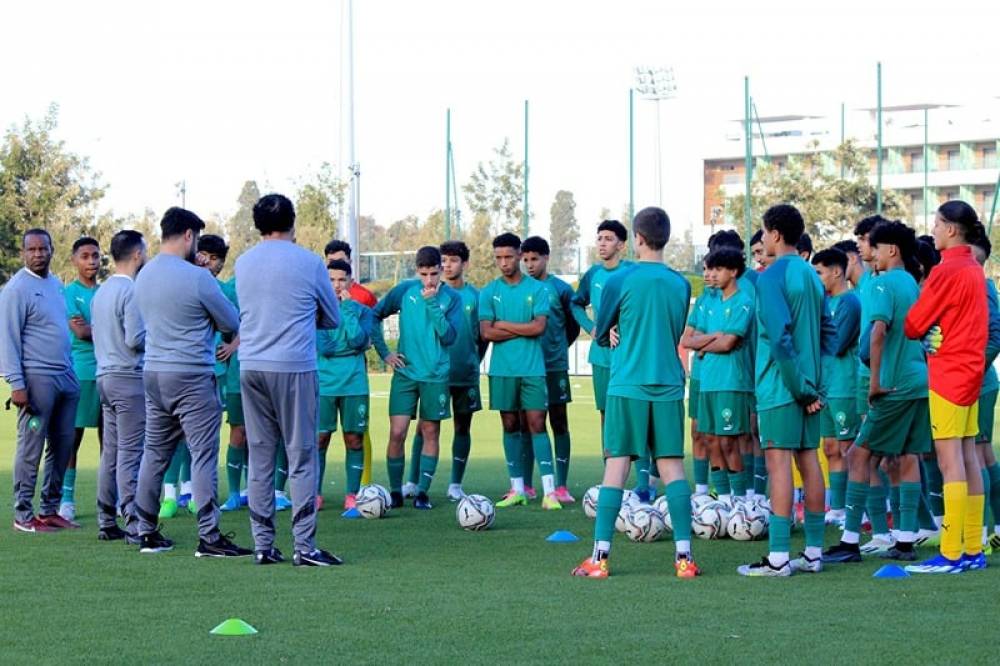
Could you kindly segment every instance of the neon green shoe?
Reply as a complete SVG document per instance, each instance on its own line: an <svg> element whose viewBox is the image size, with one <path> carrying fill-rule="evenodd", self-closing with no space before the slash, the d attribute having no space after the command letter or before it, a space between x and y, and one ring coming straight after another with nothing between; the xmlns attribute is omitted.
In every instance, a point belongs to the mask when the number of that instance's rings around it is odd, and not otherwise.
<svg viewBox="0 0 1000 666"><path fill-rule="evenodd" d="M192 515L197 515L197 509L195 506L193 499L188 501L187 506L188 512Z"/></svg>
<svg viewBox="0 0 1000 666"><path fill-rule="evenodd" d="M522 506L527 505L527 497L522 493L518 493L511 489L503 498L496 503L496 507L501 508L505 508L515 506Z"/></svg>
<svg viewBox="0 0 1000 666"><path fill-rule="evenodd" d="M562 506L558 499L556 498L555 493L549 493L543 497L541 505L543 510L561 510Z"/></svg>
<svg viewBox="0 0 1000 666"><path fill-rule="evenodd" d="M178 510L178 504L176 499L166 499L161 502L161 504L158 516L161 519L166 519L173 518L176 514Z"/></svg>

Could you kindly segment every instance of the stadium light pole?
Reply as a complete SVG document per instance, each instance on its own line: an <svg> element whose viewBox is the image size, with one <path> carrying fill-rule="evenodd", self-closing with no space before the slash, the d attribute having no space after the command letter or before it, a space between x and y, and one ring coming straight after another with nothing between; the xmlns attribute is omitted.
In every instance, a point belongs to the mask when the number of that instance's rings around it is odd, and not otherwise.
<svg viewBox="0 0 1000 666"><path fill-rule="evenodd" d="M877 173L876 210L877 215L882 213L882 184L883 162L883 147L882 98L882 69L881 62L877 62L877 67Z"/></svg>
<svg viewBox="0 0 1000 666"><path fill-rule="evenodd" d="M358 245L360 193L360 166L356 159L354 99L354 54L353 31L353 0L347 0L347 65L348 129L348 155L351 178L350 185L350 198L346 228L341 232L346 232L346 238L352 249L352 273L360 278L359 268L361 249Z"/></svg>
<svg viewBox="0 0 1000 666"><path fill-rule="evenodd" d="M752 156L752 145L751 104L749 77L746 76L744 82L744 116L745 150L744 162L745 172L744 218L745 226L745 250L748 264L749 266L752 259L750 246L752 219L752 204L751 206L753 169Z"/></svg>
<svg viewBox="0 0 1000 666"><path fill-rule="evenodd" d="M923 111L923 187L922 193L924 226L925 233L927 233L928 227L928 184L929 132L929 108L925 107Z"/></svg>
<svg viewBox="0 0 1000 666"><path fill-rule="evenodd" d="M840 106L840 145L842 146L845 142L846 137L845 118L845 103L842 102ZM845 179L846 169L842 159L841 160L840 175L841 180Z"/></svg>
<svg viewBox="0 0 1000 666"><path fill-rule="evenodd" d="M446 170L445 180L446 186L446 201L444 223L444 228L445 240L451 240L451 137L451 111L449 107L446 112L446 150L445 154Z"/></svg>
<svg viewBox="0 0 1000 666"><path fill-rule="evenodd" d="M641 66L635 68L636 83L635 89L643 99L651 100L655 103L656 123L656 133L655 137L656 151L656 168L655 172L656 184L656 201L659 206L663 206L662 187L662 157L660 101L675 98L677 89L673 67L647 67Z"/></svg>
<svg viewBox="0 0 1000 666"><path fill-rule="evenodd" d="M528 201L529 187L528 183L529 171L528 148L529 128L529 103L527 99L524 102L524 157L523 180L523 209L522 232L522 238L527 237L529 232L529 214Z"/></svg>

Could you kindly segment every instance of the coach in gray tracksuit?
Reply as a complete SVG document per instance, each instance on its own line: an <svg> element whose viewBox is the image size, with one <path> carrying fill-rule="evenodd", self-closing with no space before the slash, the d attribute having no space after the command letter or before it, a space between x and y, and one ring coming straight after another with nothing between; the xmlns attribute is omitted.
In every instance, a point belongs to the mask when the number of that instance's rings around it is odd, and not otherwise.
<svg viewBox="0 0 1000 666"><path fill-rule="evenodd" d="M91 325L97 366L96 379L102 408L104 428L98 479L97 501L100 539L106 540L137 539L138 517L134 510L137 475L142 454L145 426L145 398L143 382L143 356L145 340L145 327L134 299L134 279L146 260L146 244L141 233L133 230L119 231L112 239L110 247L116 270L96 293L91 304ZM115 522L118 509L125 520L125 531L121 530Z"/></svg>
<svg viewBox="0 0 1000 666"><path fill-rule="evenodd" d="M77 525L58 516L57 511L61 497L63 476L73 450L75 414L79 397L79 385L72 368L69 339L66 328L67 314L61 282L48 272L53 252L51 237L44 229L31 229L22 237L22 255L25 265L0 291L0 368L11 389L11 402L18 407L17 436L14 469L14 528L23 532L39 532ZM33 503L39 464L44 449L46 458L39 515L34 517Z"/></svg>
<svg viewBox="0 0 1000 666"><path fill-rule="evenodd" d="M211 273L193 265L199 232L205 225L195 214L180 208L170 208L161 220L162 240L160 253L145 266L135 279L134 296L146 329L144 371L143 375L146 407L146 435L139 475L135 506L139 519L138 532L143 541L140 552L158 552L172 548L172 543L157 532L159 496L163 477L176 447L182 439L187 441L191 454L192 500L197 508L199 546L196 555L213 554L202 550L218 541L228 543L218 530L219 512L216 502L218 453L222 410L214 374L215 361L214 332L234 333L239 329L238 313L225 296Z"/></svg>
<svg viewBox="0 0 1000 666"><path fill-rule="evenodd" d="M330 329L339 325L339 306L322 259L294 243L294 210L290 201L281 195L267 195L257 202L253 212L255 224L263 239L235 261L235 273L241 320L240 341L241 383L249 455L248 496L257 563L269 564L283 559L274 547L274 493L275 451L280 438L285 444L293 509L294 565L326 566L340 563L340 559L315 547L317 449L316 426L318 391L315 343L316 327Z"/></svg>

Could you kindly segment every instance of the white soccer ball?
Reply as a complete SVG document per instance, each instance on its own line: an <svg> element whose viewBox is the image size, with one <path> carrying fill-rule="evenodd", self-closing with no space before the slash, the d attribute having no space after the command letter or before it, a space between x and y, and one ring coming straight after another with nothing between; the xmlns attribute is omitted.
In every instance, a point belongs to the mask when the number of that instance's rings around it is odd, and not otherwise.
<svg viewBox="0 0 1000 666"><path fill-rule="evenodd" d="M456 510L456 517L459 524L463 529L470 531L480 531L489 529L493 525L495 518L495 508L493 502L485 496L477 494L467 495L459 501Z"/></svg>
<svg viewBox="0 0 1000 666"><path fill-rule="evenodd" d="M586 491L582 500L582 504L585 515L590 518L596 518L596 512L600 487L601 486L593 486Z"/></svg>
<svg viewBox="0 0 1000 666"><path fill-rule="evenodd" d="M632 510L632 506L623 503L620 509L615 522L615 529L620 533L627 533L629 521L629 514Z"/></svg>
<svg viewBox="0 0 1000 666"><path fill-rule="evenodd" d="M710 495L703 493L699 494L693 494L691 497L692 515L693 515L704 506L715 501Z"/></svg>
<svg viewBox="0 0 1000 666"><path fill-rule="evenodd" d="M726 526L726 532L729 538L739 541L749 541L754 538L750 531L750 526L746 511L742 506L730 513Z"/></svg>
<svg viewBox="0 0 1000 666"><path fill-rule="evenodd" d="M636 493L629 489L623 489L622 506L634 506L640 504L640 499Z"/></svg>
<svg viewBox="0 0 1000 666"><path fill-rule="evenodd" d="M715 505L706 505L692 515L692 521L691 526L692 532L697 538L709 540L719 538L725 534L726 519L727 517L723 510L721 504Z"/></svg>
<svg viewBox="0 0 1000 666"><path fill-rule="evenodd" d="M760 539L767 535L769 515L758 509L755 505L748 505L744 510L746 517L749 532L753 540Z"/></svg>
<svg viewBox="0 0 1000 666"><path fill-rule="evenodd" d="M662 514L650 505L638 505L628 514L626 534L629 539L635 542L651 543L659 539L666 530Z"/></svg>
<svg viewBox="0 0 1000 666"><path fill-rule="evenodd" d="M769 524L770 517L772 513L769 500L765 497L760 497L755 500L753 505L756 510L762 515L765 525Z"/></svg>
<svg viewBox="0 0 1000 666"><path fill-rule="evenodd" d="M673 529L671 517L670 515L668 502L666 496L662 495L656 499L653 504L653 508L658 511L663 519L666 533L671 533Z"/></svg>
<svg viewBox="0 0 1000 666"><path fill-rule="evenodd" d="M356 503L355 507L362 517L369 519L378 519L384 517L389 510L390 504L387 491L379 485L374 484L361 487L356 495Z"/></svg>

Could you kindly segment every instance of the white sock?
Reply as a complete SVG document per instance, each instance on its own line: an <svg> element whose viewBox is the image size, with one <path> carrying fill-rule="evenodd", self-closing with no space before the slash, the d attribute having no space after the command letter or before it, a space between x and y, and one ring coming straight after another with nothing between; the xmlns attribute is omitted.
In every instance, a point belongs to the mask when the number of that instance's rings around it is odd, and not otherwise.
<svg viewBox="0 0 1000 666"><path fill-rule="evenodd" d="M776 568L782 567L788 563L789 559L789 552L771 552L768 558L772 566Z"/></svg>
<svg viewBox="0 0 1000 666"><path fill-rule="evenodd" d="M934 516L933 519L939 529L940 529L941 526L943 521L943 516ZM998 526L998 533L1000 533L1000 526Z"/></svg>
<svg viewBox="0 0 1000 666"><path fill-rule="evenodd" d="M696 484L695 489L695 494L708 494L708 484Z"/></svg>
<svg viewBox="0 0 1000 666"><path fill-rule="evenodd" d="M984 544L987 542L988 538L988 529L985 525L983 528L982 536L982 540Z"/></svg>
<svg viewBox="0 0 1000 666"><path fill-rule="evenodd" d="M897 542L908 543L913 544L916 538L914 533L911 531L897 531L894 537Z"/></svg>
<svg viewBox="0 0 1000 666"><path fill-rule="evenodd" d="M841 536L841 540L843 543L857 545L859 544L860 534L854 531L850 531L845 529Z"/></svg>
<svg viewBox="0 0 1000 666"><path fill-rule="evenodd" d="M1000 524L994 526L994 533L998 535L1000 535Z"/></svg>
<svg viewBox="0 0 1000 666"><path fill-rule="evenodd" d="M176 500L177 496L177 489L175 484L164 484L164 500Z"/></svg>
<svg viewBox="0 0 1000 666"><path fill-rule="evenodd" d="M885 541L893 541L892 535L887 533L883 533L879 534L872 534L872 540L879 539Z"/></svg>
<svg viewBox="0 0 1000 666"><path fill-rule="evenodd" d="M675 552L677 557L684 556L690 558L691 546L689 540L679 540L675 542Z"/></svg>
<svg viewBox="0 0 1000 666"><path fill-rule="evenodd" d="M281 490L275 490L275 498L284 498L287 496L286 495L285 491Z"/></svg>
<svg viewBox="0 0 1000 666"><path fill-rule="evenodd" d="M750 500L753 500L756 496L756 495L753 489L748 489L745 494L746 498Z"/></svg>
<svg viewBox="0 0 1000 666"><path fill-rule="evenodd" d="M543 494L548 495L553 493L555 489L554 480L554 476L550 474L542 475Z"/></svg>
<svg viewBox="0 0 1000 666"><path fill-rule="evenodd" d="M454 483L450 483L448 489L449 491L453 491L457 490L460 491L462 487L461 484Z"/></svg>
<svg viewBox="0 0 1000 666"><path fill-rule="evenodd" d="M806 547L804 551L804 555L811 560L815 560L822 557L822 548L813 546L811 547Z"/></svg>
<svg viewBox="0 0 1000 666"><path fill-rule="evenodd" d="M181 483L181 495L192 495L192 481L185 481Z"/></svg>
<svg viewBox="0 0 1000 666"><path fill-rule="evenodd" d="M595 541L592 556L593 562L598 562L600 554L609 554L611 545L611 541Z"/></svg>
<svg viewBox="0 0 1000 666"><path fill-rule="evenodd" d="M511 477L511 486L515 493L524 494L525 487L523 477L519 477L515 478Z"/></svg>

